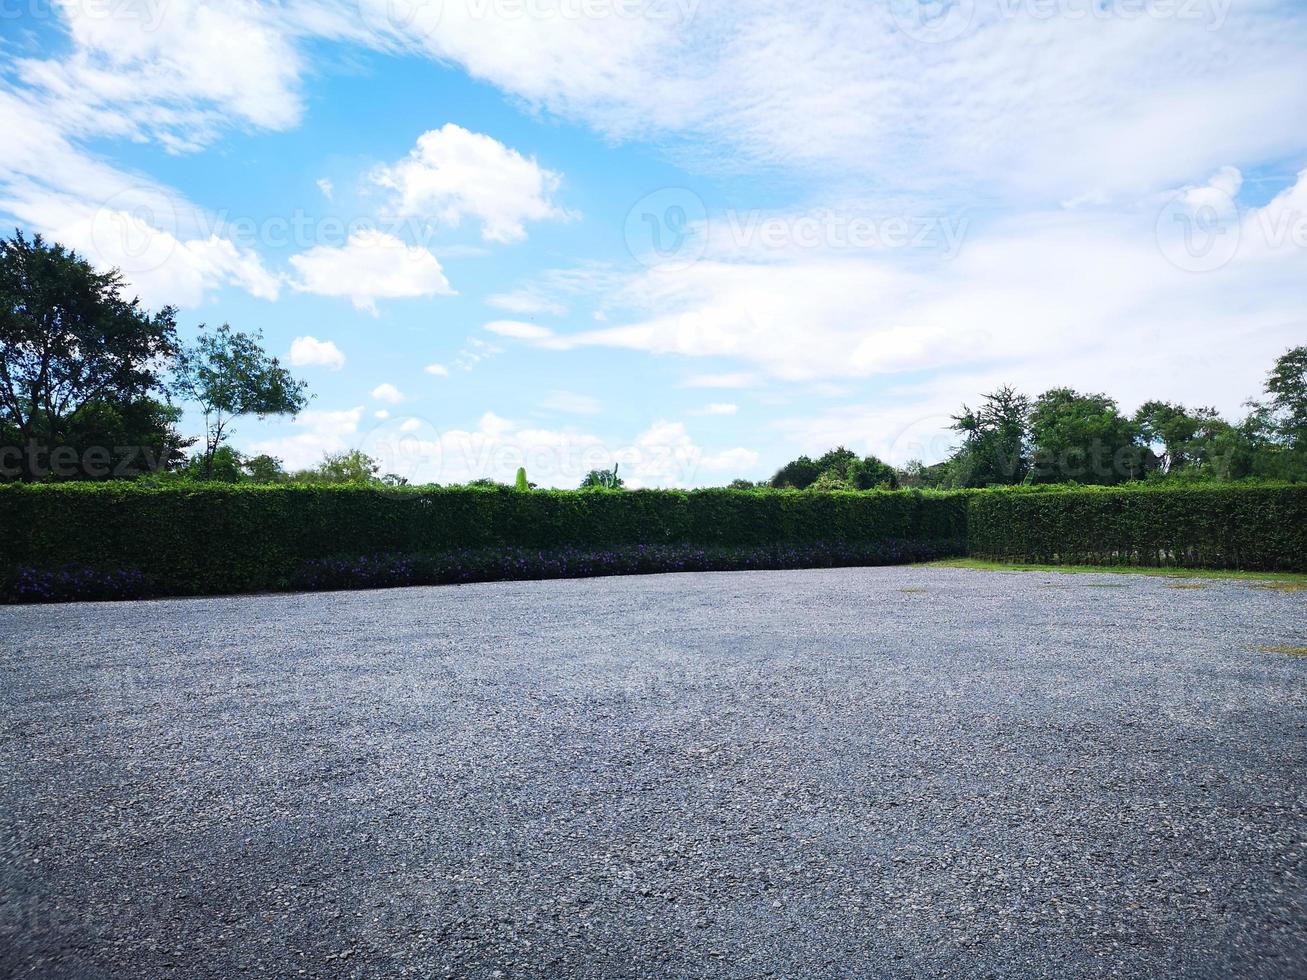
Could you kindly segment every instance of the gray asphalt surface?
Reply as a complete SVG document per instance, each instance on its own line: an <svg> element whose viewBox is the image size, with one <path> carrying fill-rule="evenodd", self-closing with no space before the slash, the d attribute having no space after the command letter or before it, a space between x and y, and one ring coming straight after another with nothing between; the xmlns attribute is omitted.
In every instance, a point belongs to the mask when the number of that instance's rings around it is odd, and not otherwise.
<svg viewBox="0 0 1307 980"><path fill-rule="evenodd" d="M1307 977L1307 659L1252 648L1307 645L1307 593L1143 577L996 572L914 567L666 576L119 604L0 608L0 975L44 977L763 976L815 977Z"/></svg>

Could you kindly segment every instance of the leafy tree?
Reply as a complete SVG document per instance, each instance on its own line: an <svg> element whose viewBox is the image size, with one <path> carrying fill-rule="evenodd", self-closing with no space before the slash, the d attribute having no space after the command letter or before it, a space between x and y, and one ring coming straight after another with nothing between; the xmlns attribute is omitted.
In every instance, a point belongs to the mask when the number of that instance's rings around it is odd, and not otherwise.
<svg viewBox="0 0 1307 980"><path fill-rule="evenodd" d="M973 410L964 404L961 413L954 417L953 429L963 434L964 440L949 462L947 482L956 487L976 487L1019 484L1025 480L1031 465L1028 430L1030 409L1029 399L1008 385L986 395L980 408Z"/></svg>
<svg viewBox="0 0 1307 980"><path fill-rule="evenodd" d="M297 415L307 402L306 384L293 378L274 358L270 358L261 347L261 335L232 331L229 325L225 324L215 330L207 332L203 326L195 344L182 347L177 354L172 389L177 396L200 404L205 420L205 448L202 458L202 472L206 478L212 475L214 455L230 433L230 425L239 417L251 415L261 419L271 416Z"/></svg>
<svg viewBox="0 0 1307 980"><path fill-rule="evenodd" d="M366 485L382 482L379 464L364 452L358 449L339 453L325 453L321 462L313 468L297 472L293 478L296 482L315 483L338 485Z"/></svg>
<svg viewBox="0 0 1307 980"><path fill-rule="evenodd" d="M80 468L86 451L95 450L96 461L88 468L101 469L105 452L109 452L111 472L131 467L133 459L148 447L159 461L173 462L185 444L173 428L177 418L148 396L161 389L160 366L176 349L174 309L167 306L154 315L142 309L138 300L124 298L122 276L115 270L101 273L69 249L15 232L14 238L0 241L0 433L7 445L29 447L35 451L22 453L17 472L21 479L38 479L50 473L39 457L55 450L76 457Z"/></svg>
<svg viewBox="0 0 1307 980"><path fill-rule="evenodd" d="M526 471L524 467L519 467L516 474L515 483L515 488L520 492L527 492L532 488L528 481Z"/></svg>
<svg viewBox="0 0 1307 980"><path fill-rule="evenodd" d="M243 468L250 482L261 484L270 484L287 482L290 478L289 474L285 471L283 461L266 453L244 460Z"/></svg>
<svg viewBox="0 0 1307 980"><path fill-rule="evenodd" d="M815 461L805 455L783 466L771 479L771 486L779 488L808 489L870 489L881 486L898 487L898 472L872 455L861 459L851 450L841 446L826 452Z"/></svg>
<svg viewBox="0 0 1307 980"><path fill-rule="evenodd" d="M1276 417L1276 427L1284 443L1294 449L1307 449L1307 346L1300 346L1289 350L1278 358L1268 377L1265 389L1271 400L1271 407Z"/></svg>
<svg viewBox="0 0 1307 980"><path fill-rule="evenodd" d="M211 456L200 454L191 457L181 475L191 480L227 483L240 483L244 481L246 474L244 469L246 461L242 454L230 446L223 445L217 448Z"/></svg>
<svg viewBox="0 0 1307 980"><path fill-rule="evenodd" d="M742 478L738 478L731 481L728 485L728 489L743 490L749 490L765 488L771 486L767 481L757 482Z"/></svg>
<svg viewBox="0 0 1307 980"><path fill-rule="evenodd" d="M1216 409L1208 407L1189 410L1182 405L1150 400L1141 406L1134 416L1140 439L1152 455L1144 461L1154 463L1161 472L1179 474L1182 470L1197 475L1215 475L1218 468L1229 469L1217 463L1216 452L1229 452L1233 445L1229 437L1234 428L1221 419Z"/></svg>
<svg viewBox="0 0 1307 980"><path fill-rule="evenodd" d="M1102 394L1081 394L1069 388L1055 388L1044 393L1033 404L1030 414L1030 430L1035 459L1033 482L1076 482L1094 484L1114 484L1143 477L1149 452L1141 445L1139 426L1121 415L1114 400Z"/></svg>
<svg viewBox="0 0 1307 980"><path fill-rule="evenodd" d="M597 469L593 469L587 473L580 485L580 489L620 489L624 486L624 482L618 475L618 467L616 463L612 471Z"/></svg>
<svg viewBox="0 0 1307 980"><path fill-rule="evenodd" d="M820 475L822 471L821 467L805 454L801 456L782 467L771 479L771 486L777 488L784 488L805 489L812 485Z"/></svg>

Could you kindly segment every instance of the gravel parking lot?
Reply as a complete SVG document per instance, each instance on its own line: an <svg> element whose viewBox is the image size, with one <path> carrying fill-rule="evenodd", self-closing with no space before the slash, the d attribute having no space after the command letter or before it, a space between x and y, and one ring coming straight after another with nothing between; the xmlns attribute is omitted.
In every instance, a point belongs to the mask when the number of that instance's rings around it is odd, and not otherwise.
<svg viewBox="0 0 1307 980"><path fill-rule="evenodd" d="M0 976L51 977L621 976L1148 977L1307 976L1307 659L1257 647L1307 647L1307 597L1239 582L903 567L637 577L361 592L0 609Z"/></svg>

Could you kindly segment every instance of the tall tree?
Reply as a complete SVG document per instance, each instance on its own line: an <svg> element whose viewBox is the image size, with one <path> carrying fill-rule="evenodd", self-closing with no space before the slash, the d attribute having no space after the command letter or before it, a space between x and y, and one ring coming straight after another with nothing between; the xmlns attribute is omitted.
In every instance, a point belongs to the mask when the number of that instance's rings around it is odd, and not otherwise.
<svg viewBox="0 0 1307 980"><path fill-rule="evenodd" d="M233 332L228 324L223 325L209 332L202 324L200 335L194 344L185 346L177 353L172 389L177 396L197 403L203 412L205 423L205 450L201 460L201 474L207 478L212 476L214 455L230 434L232 422L241 417L252 415L261 419L271 416L297 415L307 403L306 383L295 379L262 349L260 333Z"/></svg>
<svg viewBox="0 0 1307 980"><path fill-rule="evenodd" d="M1029 399L1009 386L1004 386L986 395L979 409L973 410L964 404L961 413L953 418L953 429L963 435L964 442L955 452L950 462L950 483L955 486L973 487L1016 484L1024 480L1030 468L1028 433Z"/></svg>
<svg viewBox="0 0 1307 980"><path fill-rule="evenodd" d="M1082 394L1068 388L1056 388L1043 393L1033 404L1030 414L1030 430L1035 459L1034 478L1036 482L1074 482L1097 484L1114 484L1142 477L1146 469L1147 450L1141 443L1138 425L1121 415L1116 402L1104 394Z"/></svg>
<svg viewBox="0 0 1307 980"><path fill-rule="evenodd" d="M40 458L59 448L81 458L89 448L109 455L111 461L128 449L152 444L161 458L175 454L179 441L168 413L148 396L161 389L160 368L176 352L175 311L168 306L153 315L123 295L123 281L118 271L99 272L74 252L36 236L28 240L19 230L12 239L0 240L0 428L8 438L41 452L23 452L19 472L23 479L39 479L50 472ZM109 427L102 432L95 428L100 421Z"/></svg>

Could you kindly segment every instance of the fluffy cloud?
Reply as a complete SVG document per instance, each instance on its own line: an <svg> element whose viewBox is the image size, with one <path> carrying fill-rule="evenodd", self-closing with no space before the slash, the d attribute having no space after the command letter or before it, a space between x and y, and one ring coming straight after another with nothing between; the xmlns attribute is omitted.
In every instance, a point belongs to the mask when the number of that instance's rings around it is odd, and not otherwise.
<svg viewBox="0 0 1307 980"><path fill-rule="evenodd" d="M624 444L575 428L552 429L529 425L487 411L473 428L440 430L430 420L414 415L386 416L362 426L362 407L341 411L308 411L297 418L294 435L256 443L253 450L281 457L291 469L314 465L324 453L359 449L380 462L383 471L403 476L413 482L461 483L484 477L510 482L519 466L525 466L532 481L544 486L575 487L588 470L618 465L628 486L693 486L738 474L757 465L757 453L740 447L712 453L697 445L680 422L658 421Z"/></svg>
<svg viewBox="0 0 1307 980"><path fill-rule="evenodd" d="M399 299L447 295L453 292L438 260L426 249L408 245L394 236L376 230L364 230L353 233L344 247L320 245L289 259L300 278L292 284L297 290L320 295L348 297L357 309L377 314L377 299Z"/></svg>
<svg viewBox="0 0 1307 980"><path fill-rule="evenodd" d="M615 326L554 337L554 346L595 345L744 363L751 371L692 377L691 386L747 385L750 374L803 383L879 377L892 380L909 372L948 372L987 376L986 366L1001 363L1008 378L1030 378L1035 386L1061 382L1108 389L1126 399L1141 393L1192 400L1195 392L1232 413L1257 387L1271 359L1302 335L1301 275L1307 270L1307 174L1262 207L1238 207L1228 193L1239 189L1238 171L1218 170L1212 181L1147 198L1134 208L1071 209L1016 217L989 225L949 261L935 253L812 254L779 262L706 260L682 270L653 269L638 276L615 299L635 310ZM975 392L950 381L954 402Z"/></svg>
<svg viewBox="0 0 1307 980"><path fill-rule="evenodd" d="M525 222L567 217L566 212L554 205L551 198L558 188L562 178L489 136L471 132L451 123L419 136L416 147L407 158L391 166L379 167L372 176L375 183L398 192L398 207L404 214L434 219L449 226L457 226L466 215L480 220L482 237L488 241L511 242L526 238Z"/></svg>
<svg viewBox="0 0 1307 980"><path fill-rule="evenodd" d="M345 357L333 341L321 341L311 336L296 337L292 342L289 355L289 361L294 366L323 366L333 370L339 370L345 366Z"/></svg>
<svg viewBox="0 0 1307 980"><path fill-rule="evenodd" d="M431 375L439 377L448 377L450 372L447 367L439 363L432 363L425 366L424 372Z"/></svg>
<svg viewBox="0 0 1307 980"><path fill-rule="evenodd" d="M388 383L382 383L372 390L371 395L373 399L391 404L397 404L402 403L405 399L401 391L395 385Z"/></svg>
<svg viewBox="0 0 1307 980"><path fill-rule="evenodd" d="M731 403L709 403L702 408L696 411L694 414L708 416L722 416L733 415L738 412L738 405Z"/></svg>
<svg viewBox="0 0 1307 980"><path fill-rule="evenodd" d="M292 423L298 431L293 435L278 439L263 440L252 445L253 454L268 454L283 460L286 467L291 470L308 468L320 461L324 453L339 453L351 448L355 442L364 410L361 406L345 410L308 410L300 413Z"/></svg>

